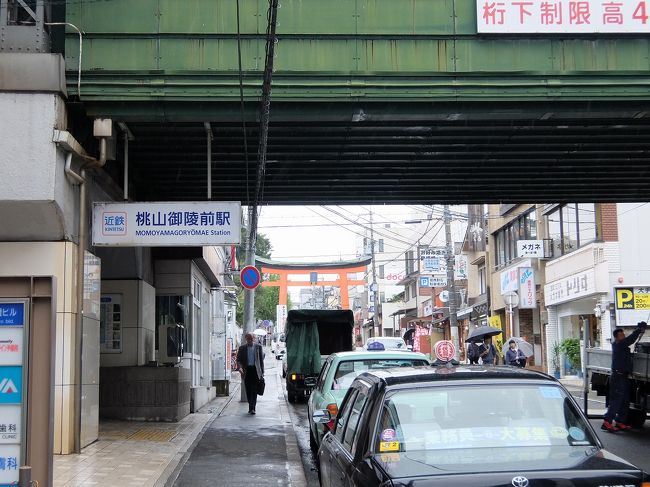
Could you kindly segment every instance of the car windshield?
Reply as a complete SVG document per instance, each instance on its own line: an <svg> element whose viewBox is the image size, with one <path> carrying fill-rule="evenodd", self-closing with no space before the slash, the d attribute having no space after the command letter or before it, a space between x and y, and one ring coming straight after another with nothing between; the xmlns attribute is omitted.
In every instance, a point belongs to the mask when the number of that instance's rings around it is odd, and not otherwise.
<svg viewBox="0 0 650 487"><path fill-rule="evenodd" d="M363 372L370 370L395 367L418 366L424 366L429 365L426 360L411 358L396 358L392 359L388 358L382 358L348 361L343 361L339 363L335 373L331 388L334 390L341 390L348 389L356 377Z"/></svg>
<svg viewBox="0 0 650 487"><path fill-rule="evenodd" d="M375 452L454 449L566 445L579 446L596 445L596 441L581 414L561 388L553 385L539 385L527 384L499 385L487 384L481 385L457 385L446 387L426 387L415 390L397 391L389 395L385 401L375 440Z"/></svg>

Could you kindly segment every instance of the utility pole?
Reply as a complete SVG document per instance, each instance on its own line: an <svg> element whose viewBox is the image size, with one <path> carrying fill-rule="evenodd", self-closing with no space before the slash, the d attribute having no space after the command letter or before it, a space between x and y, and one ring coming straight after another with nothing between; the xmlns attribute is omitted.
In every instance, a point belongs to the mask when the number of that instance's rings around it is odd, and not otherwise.
<svg viewBox="0 0 650 487"><path fill-rule="evenodd" d="M381 324L379 323L378 316L380 307L378 286L376 274L375 249L374 229L373 222L373 214L371 208L370 213L371 248L372 264L372 281L371 290L373 293L374 310L373 317L373 331L379 325L378 336L383 336L383 332Z"/></svg>
<svg viewBox="0 0 650 487"><path fill-rule="evenodd" d="M246 251L246 265L255 265L255 257L258 221L258 207L262 200L267 152L268 132L270 113L270 102L276 35L278 0L270 0L268 15L268 21L266 41L266 50L265 63L262 84L262 95L260 101L260 119L257 161L257 168L256 187L253 204L248 200L248 237ZM244 325L243 334L251 333L255 327L254 306L254 290L246 289L244 293ZM242 383L240 401L246 401L245 388Z"/></svg>
<svg viewBox="0 0 650 487"><path fill-rule="evenodd" d="M451 339L458 351L460 350L458 325L454 276L454 252L451 231L451 214L449 205L444 205L444 222L446 242L447 283L450 329Z"/></svg>

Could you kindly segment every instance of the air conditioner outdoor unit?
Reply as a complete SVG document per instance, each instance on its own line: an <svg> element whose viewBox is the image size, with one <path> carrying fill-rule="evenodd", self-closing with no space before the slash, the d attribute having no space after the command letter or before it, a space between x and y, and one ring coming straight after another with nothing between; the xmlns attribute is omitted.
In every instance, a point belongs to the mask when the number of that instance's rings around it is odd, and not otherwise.
<svg viewBox="0 0 650 487"><path fill-rule="evenodd" d="M159 348L158 359L161 364L170 365L174 365L179 364L184 354L185 331L184 325L176 324L167 324L158 326L159 336Z"/></svg>

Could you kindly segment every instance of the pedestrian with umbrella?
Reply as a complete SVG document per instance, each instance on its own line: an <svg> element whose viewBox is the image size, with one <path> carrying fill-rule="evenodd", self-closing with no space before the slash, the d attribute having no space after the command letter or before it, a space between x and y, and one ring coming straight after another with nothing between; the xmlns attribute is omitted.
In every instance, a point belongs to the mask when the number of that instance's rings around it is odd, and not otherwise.
<svg viewBox="0 0 650 487"><path fill-rule="evenodd" d="M492 337L502 333L502 330L489 326L480 326L471 331L468 336L465 342L472 343L482 340L483 342L479 347L479 357L481 358L484 365L494 365L497 361L498 353L495 346L492 343Z"/></svg>
<svg viewBox="0 0 650 487"><path fill-rule="evenodd" d="M505 355L505 364L520 367L525 367L526 361L526 356L517 346L517 342L511 338L508 343L509 347Z"/></svg>

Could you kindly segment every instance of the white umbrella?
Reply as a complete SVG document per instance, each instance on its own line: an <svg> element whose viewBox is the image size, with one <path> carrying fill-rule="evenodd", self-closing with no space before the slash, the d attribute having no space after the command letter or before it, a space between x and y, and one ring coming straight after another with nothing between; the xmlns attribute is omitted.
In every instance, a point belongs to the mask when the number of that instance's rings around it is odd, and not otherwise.
<svg viewBox="0 0 650 487"><path fill-rule="evenodd" d="M260 328L253 330L252 334L258 336L263 336L267 335L267 331L263 329Z"/></svg>
<svg viewBox="0 0 650 487"><path fill-rule="evenodd" d="M534 354L534 350L532 345L520 337L511 337L506 341L504 342L502 351L504 355L509 348L509 344L510 340L513 340L517 343L517 347L523 352L526 357L530 357Z"/></svg>

